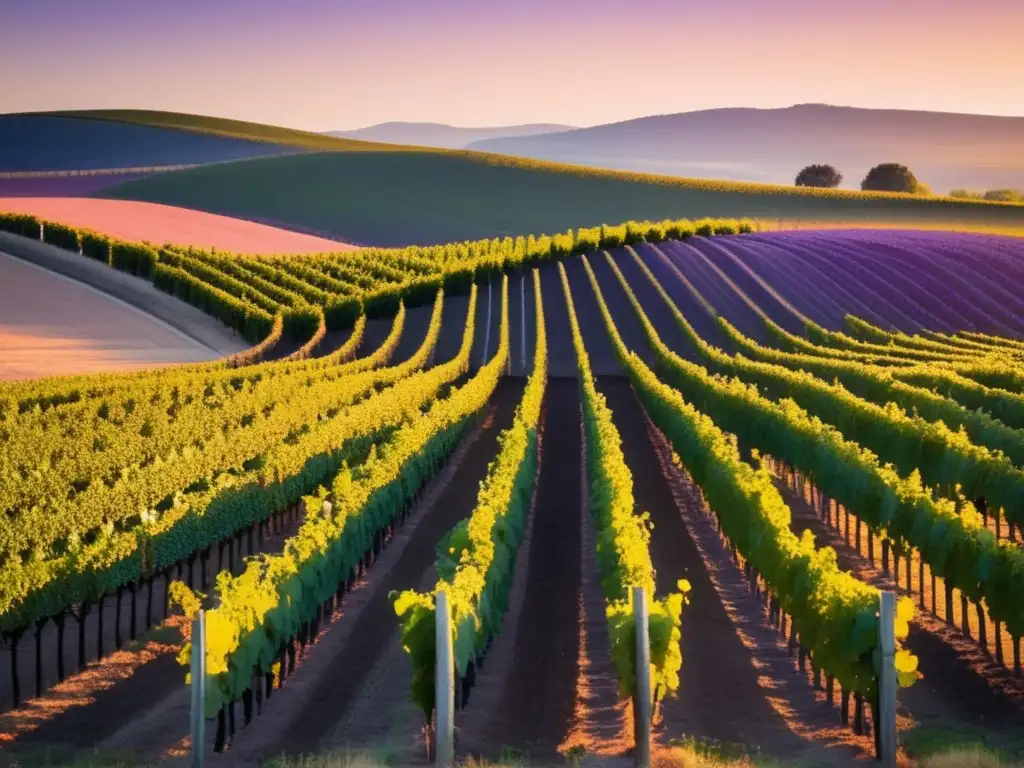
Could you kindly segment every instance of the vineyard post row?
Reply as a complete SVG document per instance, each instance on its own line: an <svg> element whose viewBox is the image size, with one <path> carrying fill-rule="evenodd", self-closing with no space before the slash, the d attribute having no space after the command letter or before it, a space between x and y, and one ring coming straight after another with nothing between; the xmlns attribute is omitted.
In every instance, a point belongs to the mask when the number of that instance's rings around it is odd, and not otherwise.
<svg viewBox="0 0 1024 768"><path fill-rule="evenodd" d="M190 654L190 692L191 696L190 711L190 768L203 768L205 747L205 728L206 648L206 609L200 609L192 623L192 629L190 635L192 639L192 646Z"/></svg>
<svg viewBox="0 0 1024 768"><path fill-rule="evenodd" d="M595 384L564 265L559 263L558 268L566 303L577 361L588 482L591 488L590 509L598 538L608 537L612 544L608 556L598 558L598 567L605 596L613 658L619 673L620 691L632 699L635 741L640 753L650 738L650 709L667 695L675 694L680 684L679 671L682 665L681 634L681 611L689 601L690 582L682 578L676 583L677 591L657 598L650 544L651 530L647 513L637 514L632 489L632 474L627 464L611 409ZM643 623L647 626L648 654L638 654L636 604L634 594L635 587L642 587L644 597L650 590L650 601L643 604ZM638 667L645 655L648 662L642 674ZM652 635L659 642L650 650L649 640ZM648 680L645 691L641 689L641 678ZM654 633L648 631L652 621L657 626ZM658 661L654 666L649 663L652 657Z"/></svg>
<svg viewBox="0 0 1024 768"><path fill-rule="evenodd" d="M440 588L435 595L435 713L436 767L451 768L454 761L455 677L451 612L446 591ZM651 755L651 704L652 690L650 670L650 645L646 590L641 585L632 589L632 601L634 613L636 683L635 712L637 742L634 753L634 764L639 768L649 768Z"/></svg>
<svg viewBox="0 0 1024 768"><path fill-rule="evenodd" d="M286 540L282 553L247 561L246 572L217 580L218 607L207 612L207 631L212 640L207 647L204 716L218 719L213 751L225 752L235 733L235 701L242 700L245 727L260 710L263 702L295 672L296 643L304 649L315 641L321 624L332 621L344 596L380 553L397 526L403 524L430 478L436 475L492 396L508 356L507 277L502 285L502 323L497 354L467 382L445 393L443 387L467 372L475 327L472 303L456 359L406 379L400 386L421 389L430 396L425 402L413 401L385 450L375 451L358 467L340 467L328 489L318 489L316 495L303 497L308 511L298 533ZM177 584L175 598L187 617L194 617L202 606L198 597L182 584ZM187 667L191 638L178 659Z"/></svg>
<svg viewBox="0 0 1024 768"><path fill-rule="evenodd" d="M895 676L897 686L909 686L916 678L917 660L896 642L907 635L914 608L908 597L900 599L891 630L883 624L881 592L839 569L831 548L816 549L809 537L798 539L790 529L791 512L775 488L765 465L756 470L740 458L739 448L711 418L686 401L677 390L663 383L635 352L628 349L617 328L589 261L582 259L614 350L651 420L664 434L700 489L738 565L743 568L752 592L768 598L770 620L786 634L786 614L790 614L790 654L799 643L801 673L810 657L817 688L822 670L829 676L829 702L833 702L832 680L840 682L844 725L848 722L848 694L853 691L856 703L855 730L862 732L863 702L869 702L875 723L876 752L883 759L888 742L885 730L895 733L895 720L885 722L890 710L882 696L891 697L889 675ZM893 651L889 662L890 636Z"/></svg>
<svg viewBox="0 0 1024 768"><path fill-rule="evenodd" d="M401 312L402 303L418 306L442 287L456 292L465 291L478 280L605 247L699 235L711 236L753 231L750 221L720 220L636 222L574 230L553 236L528 236L452 244L427 248L367 249L354 256L334 255L339 265L374 256L388 263L389 280L376 282L368 277L359 284L365 289L354 295L333 295L304 281L306 277L321 286L328 275L302 265L312 262L313 256L298 256L286 261L237 255L234 263L211 251L184 251L168 246L158 249L146 243L128 242L27 215L0 213L0 231L67 250L153 283L155 287L199 306L251 340L262 338L263 342L234 358L173 369L201 374L258 361L285 331L290 318L305 323L313 336L303 350L305 355L326 330L336 330L354 324L360 336L367 318ZM2 388L0 414L53 407L87 397L76 390L97 377L73 377ZM249 268L267 293L240 283L232 275L244 277ZM31 626L23 622L6 633L13 643ZM116 588L129 590L134 598L138 579ZM144 381L147 374L124 375L123 381ZM300 363L267 364L267 371ZM12 616L5 610L0 623L11 624ZM274 287L276 278L287 278L286 287ZM407 276L399 285L392 282L401 273ZM289 267L301 270L302 277L287 271ZM80 666L84 666L84 652L79 649ZM222 271L217 268L230 263L233 269ZM118 377L98 377L104 381L118 381ZM162 380L150 373L156 387ZM38 646L40 625L34 626ZM58 633L64 631L58 616ZM318 363L307 363L311 371Z"/></svg>
<svg viewBox="0 0 1024 768"><path fill-rule="evenodd" d="M540 420L547 379L547 344L539 274L535 268L532 279L536 296L536 346L533 367L511 425L498 437L499 450L480 486L472 514L456 525L438 544L437 583L429 594L410 590L391 595L401 629L402 643L412 663L411 698L423 712L428 728L433 715L435 726L435 759L444 763L451 738L455 703L464 706L494 637L500 631L509 599L516 558L528 523L537 473ZM504 331L498 348L507 349L507 335Z"/></svg>
<svg viewBox="0 0 1024 768"><path fill-rule="evenodd" d="M436 768L451 768L454 762L455 676L453 626L447 591L440 587L435 596L435 674L434 678L435 740L436 744L435 761ZM634 751L634 765L638 768L650 768L651 754L652 699L651 658L648 613L648 596L644 586L634 586L631 593L634 621L635 645L634 650L636 674L634 705L635 730L637 741ZM895 728L895 704L891 709ZM893 679L893 697L895 697L895 677ZM890 611L893 604L890 599Z"/></svg>
<svg viewBox="0 0 1024 768"><path fill-rule="evenodd" d="M751 448L755 448L809 479L824 511L833 503L855 517L855 549L860 552L861 522L867 523L867 559L874 563L874 536L881 538L881 563L883 575L890 574L889 553L894 552L894 580L899 581L899 559L917 549L922 567L926 563L932 571L932 612L937 618L935 576L943 578L946 602L946 622L953 623L953 589L960 589L964 635L970 637L967 600L974 601L979 621L978 644L987 651L982 599L995 626L997 663L1003 663L1002 634L1004 625L1013 640L1013 674L1021 675L1020 639L1024 634L1024 552L1011 541L1000 543L997 528L994 536L972 503L936 496L913 470L904 475L881 464L879 458L834 426L809 413L793 401L768 399L738 373L739 378L728 379L710 374L704 366L683 360L664 344L614 260L606 256L608 264L638 317L656 357L661 377ZM686 336L697 345L708 364L728 357L703 342L658 281L634 252L634 258ZM925 608L924 592L921 588L921 609Z"/></svg>

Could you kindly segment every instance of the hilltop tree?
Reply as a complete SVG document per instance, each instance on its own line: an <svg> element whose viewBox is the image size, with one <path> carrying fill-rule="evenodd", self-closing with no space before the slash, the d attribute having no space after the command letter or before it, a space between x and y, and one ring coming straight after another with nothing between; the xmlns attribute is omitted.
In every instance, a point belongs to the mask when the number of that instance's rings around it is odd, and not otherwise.
<svg viewBox="0 0 1024 768"><path fill-rule="evenodd" d="M817 164L804 167L796 177L795 182L796 186L824 188L836 188L842 182L843 176L837 169L830 165Z"/></svg>
<svg viewBox="0 0 1024 768"><path fill-rule="evenodd" d="M878 191L912 193L920 193L922 188L915 176L908 167L897 163L883 163L872 168L861 183L861 189L865 191Z"/></svg>

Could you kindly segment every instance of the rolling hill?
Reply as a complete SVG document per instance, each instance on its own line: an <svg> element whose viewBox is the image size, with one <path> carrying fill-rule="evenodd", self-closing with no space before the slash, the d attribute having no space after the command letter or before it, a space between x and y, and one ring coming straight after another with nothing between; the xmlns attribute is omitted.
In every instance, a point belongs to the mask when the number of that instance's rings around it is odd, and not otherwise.
<svg viewBox="0 0 1024 768"><path fill-rule="evenodd" d="M510 126L471 128L435 123L411 122L388 122L350 131L328 131L328 135L340 138L429 147L463 149L477 141L498 138L530 136L574 130L573 126L554 124L530 124Z"/></svg>
<svg viewBox="0 0 1024 768"><path fill-rule="evenodd" d="M800 188L663 177L560 165L462 151L393 149L388 151L313 153L211 166L160 175L102 190L98 196L156 202L245 218L358 244L394 246L565 230L572 226L588 226L633 218L732 216L823 222L848 222L1024 231L1024 206L853 192L831 191L817 194Z"/></svg>
<svg viewBox="0 0 1024 768"><path fill-rule="evenodd" d="M73 120L106 137L97 146L116 146L115 138L136 129L166 132L182 141L244 141L249 150L268 148L276 155L155 175L92 192L93 196L154 202L243 218L359 244L396 246L563 230L613 221L672 217L737 216L822 223L844 222L1024 231L1024 206L832 190L811 190L792 187L653 175L555 163L488 153L367 142L248 122L166 112L100 111L54 114L47 119Z"/></svg>
<svg viewBox="0 0 1024 768"><path fill-rule="evenodd" d="M718 109L648 117L550 135L485 139L474 143L469 148L519 156L646 172L701 176L772 183L791 183L799 169L811 163L831 163L845 175L845 187L856 188L869 168L881 162L903 162L938 193L961 187L981 189L1024 186L1024 117L1003 117L902 110L880 110L805 104L782 109Z"/></svg>
<svg viewBox="0 0 1024 768"><path fill-rule="evenodd" d="M140 123L91 119L75 116L27 114L0 116L0 172L61 171L127 168L210 163L295 152L296 148L288 145L233 136L200 133Z"/></svg>

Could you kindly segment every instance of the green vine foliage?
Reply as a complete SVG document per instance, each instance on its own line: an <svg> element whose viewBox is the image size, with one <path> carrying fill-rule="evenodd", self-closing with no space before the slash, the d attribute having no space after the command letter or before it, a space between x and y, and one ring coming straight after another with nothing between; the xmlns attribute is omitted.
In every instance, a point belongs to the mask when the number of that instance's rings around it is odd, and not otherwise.
<svg viewBox="0 0 1024 768"><path fill-rule="evenodd" d="M227 703L238 699L250 684L254 673L270 673L282 648L336 591L384 528L395 522L399 514L458 444L468 425L491 397L508 359L507 280L503 289L503 316L500 345L495 357L468 382L441 399L437 399L443 387L467 372L474 328L474 313L469 313L459 354L450 362L404 379L395 389L396 403L407 416L388 440L374 442L365 461L356 466L341 466L331 481L326 505L320 495L307 499L306 516L297 534L286 541L282 554L251 557L244 572L236 577L225 571L218 576L215 592L219 606L207 613L207 714L212 717ZM382 418L376 408L367 418Z"/></svg>
<svg viewBox="0 0 1024 768"><path fill-rule="evenodd" d="M511 426L499 436L499 450L481 484L474 512L441 539L436 564L439 581L429 594L411 590L391 595L401 628L403 646L409 654L412 665L410 696L429 722L434 707L435 669L436 593L443 589L449 597L452 615L454 658L456 674L465 675L470 662L479 657L488 641L497 634L507 609L516 557L526 529L538 463L538 429L547 378L547 346L539 274L534 269L533 278L537 309L535 363ZM508 345L504 336L500 344Z"/></svg>
<svg viewBox="0 0 1024 768"><path fill-rule="evenodd" d="M736 443L706 414L684 399L680 391L663 383L621 339L592 268L586 263L587 273L617 353L646 411L672 444L678 460L695 480L737 551L756 569L793 620L803 645L811 651L814 664L833 676L844 689L862 694L871 702L877 693L879 662L878 591L839 569L834 549L816 547L810 531L798 538L791 530L791 513L774 484L773 477L765 466L755 469L741 459ZM900 648L896 661L899 684L909 686L917 677L917 658ZM904 598L898 602L895 632L897 642L906 637L915 611L912 600ZM650 335L654 339L653 330L628 287L624 284Z"/></svg>
<svg viewBox="0 0 1024 768"><path fill-rule="evenodd" d="M633 587L644 587L648 602L652 695L655 701L678 690L681 665L681 614L691 587L685 579L677 583L677 592L656 599L653 569L649 550L650 526L648 513L635 514L631 475L621 448L621 440L603 396L596 390L564 266L558 265L568 308L580 379L588 472L590 480L590 509L596 528L597 563L606 600L606 610L613 657L618 671L620 696L631 697L636 693L635 618L631 595Z"/></svg>

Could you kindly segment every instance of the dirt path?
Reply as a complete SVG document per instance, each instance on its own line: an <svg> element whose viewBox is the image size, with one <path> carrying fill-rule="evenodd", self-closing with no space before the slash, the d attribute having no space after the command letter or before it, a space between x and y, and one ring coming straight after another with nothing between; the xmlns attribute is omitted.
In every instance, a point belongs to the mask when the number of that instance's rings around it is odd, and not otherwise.
<svg viewBox="0 0 1024 768"><path fill-rule="evenodd" d="M474 335L470 359L470 371L476 371L493 356L499 342L502 303L501 280L493 280L486 284L478 285L475 315ZM512 301L512 283L510 279L509 301Z"/></svg>
<svg viewBox="0 0 1024 768"><path fill-rule="evenodd" d="M458 296L450 295L446 293L443 304L442 326L431 364L436 365L445 363L455 358L460 350L469 310L469 295Z"/></svg>
<svg viewBox="0 0 1024 768"><path fill-rule="evenodd" d="M230 355L247 348L249 344L229 328L196 307L157 289L149 282L96 261L51 245L0 231L0 250L5 254L70 279L79 287L87 286L143 312L149 318L155 318L215 353L211 357ZM74 305L60 305L59 328L65 331L82 321L82 312L73 312ZM25 291L27 283L21 283L17 307L32 298L38 299L38 295L27 295ZM131 330L132 317L122 324ZM0 282L18 284L19 281L4 280Z"/></svg>
<svg viewBox="0 0 1024 768"><path fill-rule="evenodd" d="M594 376L622 374L610 338L605 327L602 314L584 266L580 258L565 263L567 276L584 343L590 362L591 369Z"/></svg>
<svg viewBox="0 0 1024 768"><path fill-rule="evenodd" d="M984 655L978 645L964 637L961 632L918 606L918 614L904 645L919 657L919 669L923 676L910 688L900 692L901 708L906 719L904 727L914 724L936 727L972 727L991 731L998 740L999 732L1020 731L1024 726L1024 681L1013 678L1009 671ZM810 501L810 484L805 484L803 492L780 480L778 485L793 513L793 528L798 534L810 529L823 545L831 546L837 551L839 565L865 582L884 589L900 589L893 579L868 559L866 526L861 539L861 551L856 550L856 518L850 517L853 533L847 540L844 516L840 518L842 531L830 526L817 515ZM925 604L929 607L931 600L930 577L925 579ZM915 577L918 588L912 596L919 606L920 581ZM880 544L876 538L874 549L876 557L880 556ZM916 562L910 573L916 577L918 572ZM833 503L830 509L838 516L837 505ZM937 580L940 596L943 592L941 580ZM944 599L938 601L944 617ZM905 561L901 566L901 574L906 574Z"/></svg>
<svg viewBox="0 0 1024 768"><path fill-rule="evenodd" d="M219 357L217 352L154 316L93 288L28 262L0 253L0 369L0 381L99 371L124 371L169 364L207 361Z"/></svg>
<svg viewBox="0 0 1024 768"><path fill-rule="evenodd" d="M356 358L366 358L378 350L391 333L394 325L394 317L376 318L368 320L363 337L356 351ZM442 339L444 332L444 326L442 326Z"/></svg>
<svg viewBox="0 0 1024 768"><path fill-rule="evenodd" d="M672 463L672 449L663 435L647 420L648 436L663 475L668 481L676 509L690 535L667 535L674 524L664 512L664 502L652 503L656 567L663 561L659 539L669 539L682 550L672 561L686 563L692 587L691 602L683 611L683 662L679 700L664 703L663 741L687 735L755 746L764 753L788 759L807 759L818 765L849 765L852 760L870 758L872 743L840 725L839 711L827 705L822 694L815 692L806 674L801 674L776 630L768 623L764 605L749 593L743 573L720 538L700 492L686 473ZM633 469L645 464L642 460L630 461Z"/></svg>
<svg viewBox="0 0 1024 768"><path fill-rule="evenodd" d="M572 723L576 687L580 590L580 532L579 405L575 380L554 378L548 382L545 409L544 453L536 493L536 507L529 545L522 607L517 621L502 634L489 655L485 669L509 667L510 673L498 696L495 692L471 695L469 709L475 712L486 706L490 711L485 723L476 722L479 731L472 734L467 726L464 750L493 759L499 758L503 747L511 747L535 759L553 758Z"/></svg>
<svg viewBox="0 0 1024 768"><path fill-rule="evenodd" d="M324 358L338 351L351 337L352 328L335 331L328 331L321 342L312 353L312 357L317 358Z"/></svg>
<svg viewBox="0 0 1024 768"><path fill-rule="evenodd" d="M579 418L580 448L580 468L581 592L579 610L579 645L575 711L572 727L559 749L565 755L581 754L584 758L598 759L600 765L608 767L628 759L627 753L635 746L631 705L618 694L619 681L617 669L612 658L612 650L606 614L606 604L597 562L597 534L590 506L590 492L586 451L586 438L581 405Z"/></svg>
<svg viewBox="0 0 1024 768"><path fill-rule="evenodd" d="M566 303L558 269L553 266L548 266L540 270L543 303L545 314L549 355L549 378L567 377L575 379L577 375L576 355L571 332Z"/></svg>
<svg viewBox="0 0 1024 768"><path fill-rule="evenodd" d="M546 411L546 404L538 429L538 476L535 480L526 527L515 562L507 611L501 629L487 650L485 662L476 664L476 677L468 703L456 712L456 749L459 754L480 757L493 751L495 741L501 744L505 735L503 727L493 728L493 722L501 713L499 708L505 687L515 670L516 643L525 601L539 489L539 476L544 460L544 438Z"/></svg>
<svg viewBox="0 0 1024 768"><path fill-rule="evenodd" d="M388 592L419 586L435 558L435 547L441 536L473 509L478 485L497 449L497 435L510 424L525 382L520 379L504 379L494 397L492 415L450 475L432 489L377 563L368 572L365 586L349 596L338 620L325 629L309 654L309 660L272 699L253 726L239 733L224 761L245 762L259 756L315 750L327 737L341 747L356 738L370 740L390 733L408 698L408 662L403 658L399 676L394 664L376 667L381 658L400 660L388 653L396 648L397 622ZM387 717L371 724L360 716L356 735L343 727L357 701ZM374 675L375 667L379 672L387 667L387 675Z"/></svg>

